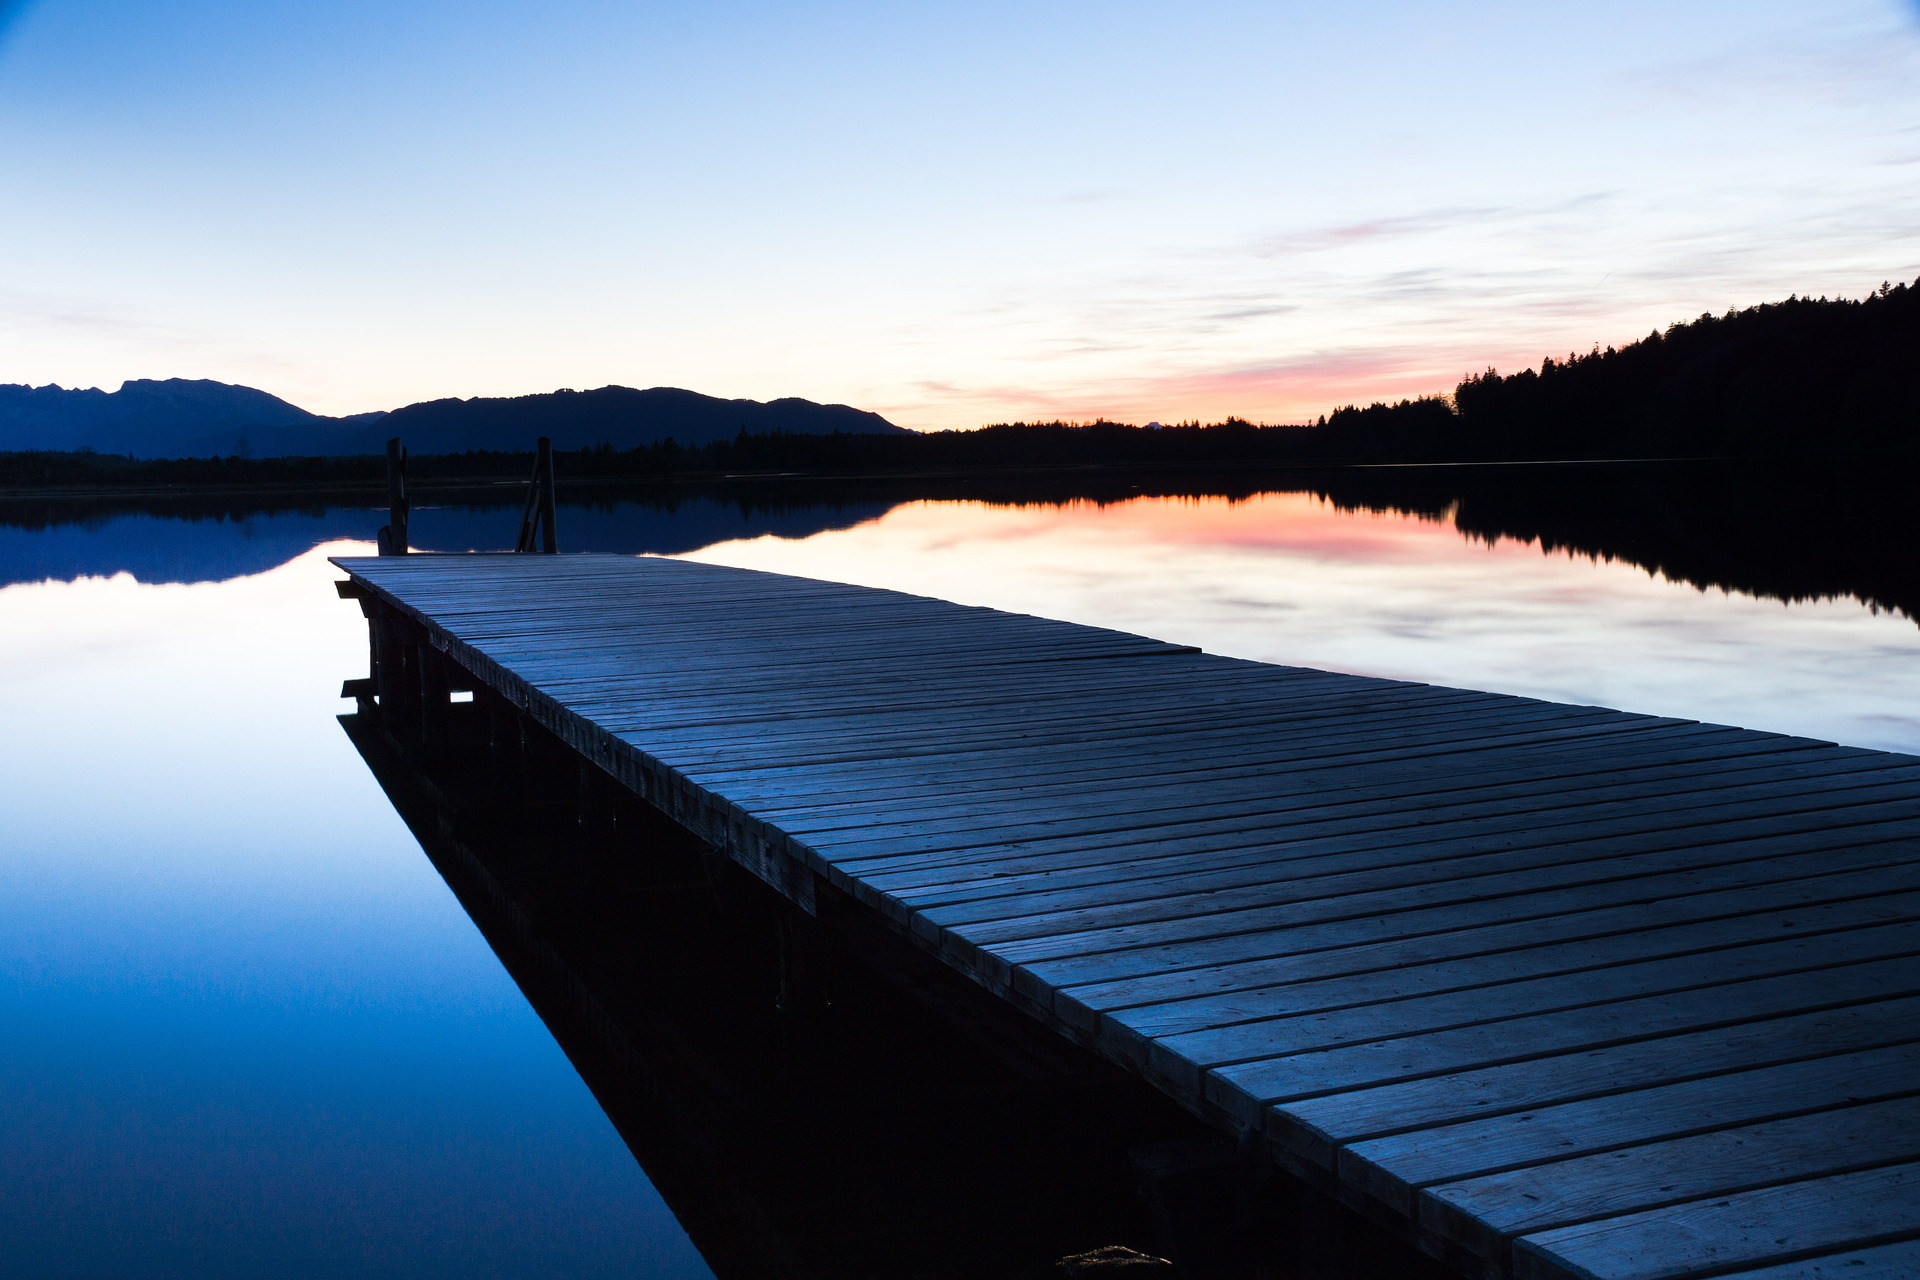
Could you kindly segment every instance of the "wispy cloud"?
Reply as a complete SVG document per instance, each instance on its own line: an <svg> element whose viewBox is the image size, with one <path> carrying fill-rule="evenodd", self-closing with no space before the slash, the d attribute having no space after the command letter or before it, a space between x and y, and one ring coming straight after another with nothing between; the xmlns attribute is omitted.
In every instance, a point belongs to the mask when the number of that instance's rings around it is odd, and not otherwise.
<svg viewBox="0 0 1920 1280"><path fill-rule="evenodd" d="M914 425L963 425L1014 418L1218 419L1232 414L1269 422L1303 422L1342 404L1447 392L1471 370L1533 366L1544 356L1625 342L1692 315L1797 292L1863 292L1887 273L1887 257L1920 257L1920 231L1899 206L1837 193L1823 199L1801 193L1790 217L1760 206L1731 223L1723 214L1596 190L1529 205L1450 207L1169 249L1137 259L1129 271L1024 286L980 301L975 341L997 348L982 377L954 375L918 382L887 410Z"/></svg>
<svg viewBox="0 0 1920 1280"><path fill-rule="evenodd" d="M1235 251L1237 255L1272 258L1319 253L1369 241L1420 236L1470 223L1504 216L1508 211L1495 207L1436 210L1273 234Z"/></svg>
<svg viewBox="0 0 1920 1280"><path fill-rule="evenodd" d="M17 356L43 345L73 351L77 339L90 367L115 362L126 376L214 376L232 380L275 381L283 384L296 368L292 362L196 326L154 316L142 308L92 299L68 298L0 288L0 336L4 336L4 348ZM0 361L0 381L6 381L10 371ZM75 382L98 381L79 374Z"/></svg>
<svg viewBox="0 0 1920 1280"><path fill-rule="evenodd" d="M177 325L153 319L128 308L96 301L53 297L16 290L0 289L0 321L27 326L49 326L77 331L102 339L124 339L177 347L192 346L205 339Z"/></svg>
<svg viewBox="0 0 1920 1280"><path fill-rule="evenodd" d="M1748 40L1711 57L1677 61L1629 76L1623 82L1659 111L1678 100L1693 104L1742 105L1760 99L1777 102L1789 98L1811 103L1880 110L1903 99L1912 107L1911 87L1920 76L1920 0L1905 0L1903 20L1889 21L1894 12L1875 6L1843 23L1824 22L1787 33Z"/></svg>

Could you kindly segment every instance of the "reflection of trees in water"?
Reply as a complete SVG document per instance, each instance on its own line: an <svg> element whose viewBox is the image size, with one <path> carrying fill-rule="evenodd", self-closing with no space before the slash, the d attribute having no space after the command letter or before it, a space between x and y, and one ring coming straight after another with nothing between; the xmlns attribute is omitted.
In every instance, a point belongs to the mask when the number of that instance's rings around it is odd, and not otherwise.
<svg viewBox="0 0 1920 1280"><path fill-rule="evenodd" d="M1468 538L1538 541L1546 551L1628 562L1676 581L1791 602L1849 596L1920 621L1920 566L1915 497L1920 471L1888 464L1573 463L1557 464L1367 467L1316 470L1159 473L1121 469L987 474L897 481L816 481L757 486L736 501L793 504L847 502L856 494L888 502L939 499L1046 505L1077 501L1107 504L1148 497L1212 497L1243 501L1267 493L1311 492L1345 511L1393 512L1452 523Z"/></svg>
<svg viewBox="0 0 1920 1280"><path fill-rule="evenodd" d="M901 481L815 481L770 487L760 501L807 502L859 493L889 500L968 500L1007 505L1108 504L1150 497L1210 497L1238 501L1275 493L1312 493L1344 511L1391 512L1451 523L1471 539L1538 541L1546 551L1631 563L1675 581L1790 602L1846 597L1920 621L1919 469L1890 464L1694 462L1412 466L1162 473L1122 469L987 474Z"/></svg>
<svg viewBox="0 0 1920 1280"><path fill-rule="evenodd" d="M1916 561L1915 473L1901 468L1625 464L1359 470L1322 476L1310 488L1342 509L1400 512L1451 521L1469 538L1538 541L1546 551L1628 562L1675 581L1791 602L1849 596L1920 621L1920 561Z"/></svg>
<svg viewBox="0 0 1920 1280"><path fill-rule="evenodd" d="M1914 494L1920 471L1894 466L1827 464L1620 463L1348 468L1237 471L1076 468L881 478L797 478L562 489L561 546L568 550L679 553L727 539L767 535L798 539L875 519L902 502L961 499L999 505L1107 504L1152 497L1248 499L1264 493L1314 493L1343 510L1395 512L1452 523L1469 538L1537 540L1549 551L1624 561L1677 581L1788 601L1850 596L1920 621L1920 561L1915 560ZM36 569L34 577L140 570L175 521L183 544L169 560L205 560L200 569L182 563L174 576L207 579L257 571L331 537L369 537L384 514L368 505L329 504L323 495L291 494L150 497L109 500L34 499L0 503L0 533L86 535L87 545ZM518 487L422 496L416 521L421 545L449 549L507 546L518 514ZM233 557L244 539L251 543L242 564ZM276 529L292 541L277 553Z"/></svg>

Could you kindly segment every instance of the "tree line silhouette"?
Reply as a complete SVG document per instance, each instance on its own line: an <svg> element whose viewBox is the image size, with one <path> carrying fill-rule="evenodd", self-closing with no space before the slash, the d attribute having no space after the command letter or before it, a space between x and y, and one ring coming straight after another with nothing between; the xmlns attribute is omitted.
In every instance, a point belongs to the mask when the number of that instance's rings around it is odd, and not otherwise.
<svg viewBox="0 0 1920 1280"><path fill-rule="evenodd" d="M1459 457L1763 457L1914 454L1920 451L1920 280L1913 287L1886 285L1860 301L1797 298L1679 324L1618 349L1595 350L1504 377L1490 370L1460 383L1454 393L1455 423L1448 452Z"/></svg>

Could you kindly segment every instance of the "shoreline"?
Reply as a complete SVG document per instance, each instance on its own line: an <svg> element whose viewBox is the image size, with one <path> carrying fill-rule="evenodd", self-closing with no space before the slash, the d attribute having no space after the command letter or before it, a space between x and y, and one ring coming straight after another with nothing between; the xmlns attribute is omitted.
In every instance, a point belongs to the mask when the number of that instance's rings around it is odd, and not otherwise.
<svg viewBox="0 0 1920 1280"><path fill-rule="evenodd" d="M1752 466L1770 469L1814 463L1830 466L1885 465L1890 459L1851 457L1740 459L1698 457L1396 461L1289 461L1243 460L1091 463L919 468L746 471L711 470L653 474L558 475L559 491L666 491L766 485L939 483L956 481L1150 477L1156 479L1231 477L1240 488L1253 478L1378 472L1568 470L1591 468L1695 466ZM0 486L0 502L245 497L357 501L371 497L384 506L387 483L382 475L344 480L226 480L159 483ZM409 476L408 489L414 494L523 496L528 480L508 475L458 474Z"/></svg>

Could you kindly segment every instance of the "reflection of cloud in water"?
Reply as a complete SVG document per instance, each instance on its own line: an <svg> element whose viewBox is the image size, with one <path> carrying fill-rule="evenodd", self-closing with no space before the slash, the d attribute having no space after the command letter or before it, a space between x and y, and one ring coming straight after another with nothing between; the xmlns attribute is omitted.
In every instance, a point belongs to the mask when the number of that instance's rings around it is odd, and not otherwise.
<svg viewBox="0 0 1920 1280"><path fill-rule="evenodd" d="M749 539L696 552L697 559L874 585L1133 631L1236 656L1463 686L1807 734L1870 746L1920 751L1920 728L1888 707L1920 707L1920 633L1906 619L1876 614L1854 601L1783 603L1667 582L1634 565L1541 553L1536 544L1471 542L1443 524L1404 515L1342 514L1300 495L1274 495L1237 503L1175 504L1151 500L1105 506L995 508L980 504L911 503L872 524L799 542Z"/></svg>

